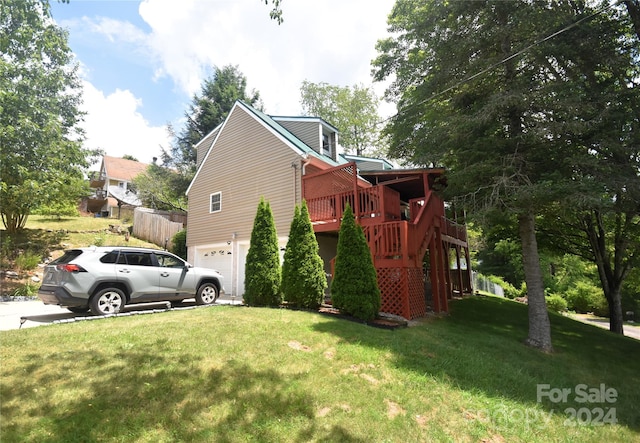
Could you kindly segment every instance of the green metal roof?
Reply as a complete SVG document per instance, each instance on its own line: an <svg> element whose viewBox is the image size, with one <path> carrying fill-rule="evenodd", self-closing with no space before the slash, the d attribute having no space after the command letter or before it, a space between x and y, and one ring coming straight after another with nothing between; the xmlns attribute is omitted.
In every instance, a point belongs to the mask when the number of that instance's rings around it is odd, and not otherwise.
<svg viewBox="0 0 640 443"><path fill-rule="evenodd" d="M337 166L344 163L340 162L337 162L330 157L319 153L314 150L277 122L270 116L254 108L239 99L238 101L241 105L251 112L268 126L285 139L292 145L299 150L301 155L305 154L314 156L324 161L332 166Z"/></svg>

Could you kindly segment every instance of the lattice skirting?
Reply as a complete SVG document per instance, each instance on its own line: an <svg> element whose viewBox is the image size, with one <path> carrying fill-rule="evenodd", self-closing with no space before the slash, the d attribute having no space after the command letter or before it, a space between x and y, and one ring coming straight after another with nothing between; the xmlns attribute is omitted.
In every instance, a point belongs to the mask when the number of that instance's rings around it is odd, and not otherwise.
<svg viewBox="0 0 640 443"><path fill-rule="evenodd" d="M378 268L377 271L379 288L381 292L381 311L401 316L408 319L412 319L425 316L426 312L423 272L422 268L409 268L396 267L392 268Z"/></svg>

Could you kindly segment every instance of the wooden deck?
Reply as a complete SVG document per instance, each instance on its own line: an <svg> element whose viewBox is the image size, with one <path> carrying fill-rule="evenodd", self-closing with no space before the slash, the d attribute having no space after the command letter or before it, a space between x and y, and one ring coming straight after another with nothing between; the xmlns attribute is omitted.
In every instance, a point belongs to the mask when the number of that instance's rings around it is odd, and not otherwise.
<svg viewBox="0 0 640 443"><path fill-rule="evenodd" d="M338 232L346 204L351 206L357 221L363 228L377 272L382 301L382 311L392 313L410 319L425 316L428 309L438 312L447 312L448 300L454 296L472 292L467 237L465 227L445 218L444 203L433 189L443 171L426 169L405 171L380 171L363 175L368 181L358 177L355 163L349 163L329 170L303 177L303 196L306 201L315 232Z"/></svg>

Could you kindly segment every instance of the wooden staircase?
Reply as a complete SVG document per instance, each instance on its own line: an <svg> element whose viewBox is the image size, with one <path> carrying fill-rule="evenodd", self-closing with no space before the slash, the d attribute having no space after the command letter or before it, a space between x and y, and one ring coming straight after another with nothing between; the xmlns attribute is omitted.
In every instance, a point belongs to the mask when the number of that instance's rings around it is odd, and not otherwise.
<svg viewBox="0 0 640 443"><path fill-rule="evenodd" d="M412 173L396 172L397 178L390 172L382 176L387 180L373 185L344 172L347 167L352 173L357 170L354 163L303 178L303 196L306 200L315 232L337 232L344 209L347 203L352 207L357 221L362 227L370 249L377 272L383 311L411 319L425 316L429 308L438 313L448 311L448 299L452 297L456 287L460 294L471 291L470 269L466 270L466 278L462 272L460 252L465 251L464 263L469 263L467 240L465 228L445 218L444 203L430 187L430 174L442 174L441 170L417 170ZM455 249L457 268L454 277L450 268L450 252ZM426 281L430 282L430 291L425 291ZM431 298L427 300L426 293L432 293ZM425 256L428 252L428 259L425 264Z"/></svg>

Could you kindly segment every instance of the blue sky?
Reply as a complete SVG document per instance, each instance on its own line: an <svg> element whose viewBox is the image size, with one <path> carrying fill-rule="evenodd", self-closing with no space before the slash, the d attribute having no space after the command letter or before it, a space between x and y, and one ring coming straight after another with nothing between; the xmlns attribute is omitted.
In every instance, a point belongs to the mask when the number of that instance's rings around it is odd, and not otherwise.
<svg viewBox="0 0 640 443"><path fill-rule="evenodd" d="M198 93L203 79L209 75L213 66L236 65L247 78L249 89L259 90L268 115L296 115L300 114L299 89L303 80L346 86L357 84L372 85L371 60L376 57L375 42L387 35L386 19L395 0L287 0L283 2L284 23L280 26L269 18L269 7L261 0L71 0L69 4L51 2L54 21L69 31L69 43L79 65L84 91L85 128L87 135L86 147L104 149L108 155L119 156L129 154L146 163L161 152L160 146L168 147L167 123L178 129L183 126L183 115L194 93ZM381 115L391 114L392 105L382 105ZM378 95L382 96L385 84L373 84Z"/></svg>

